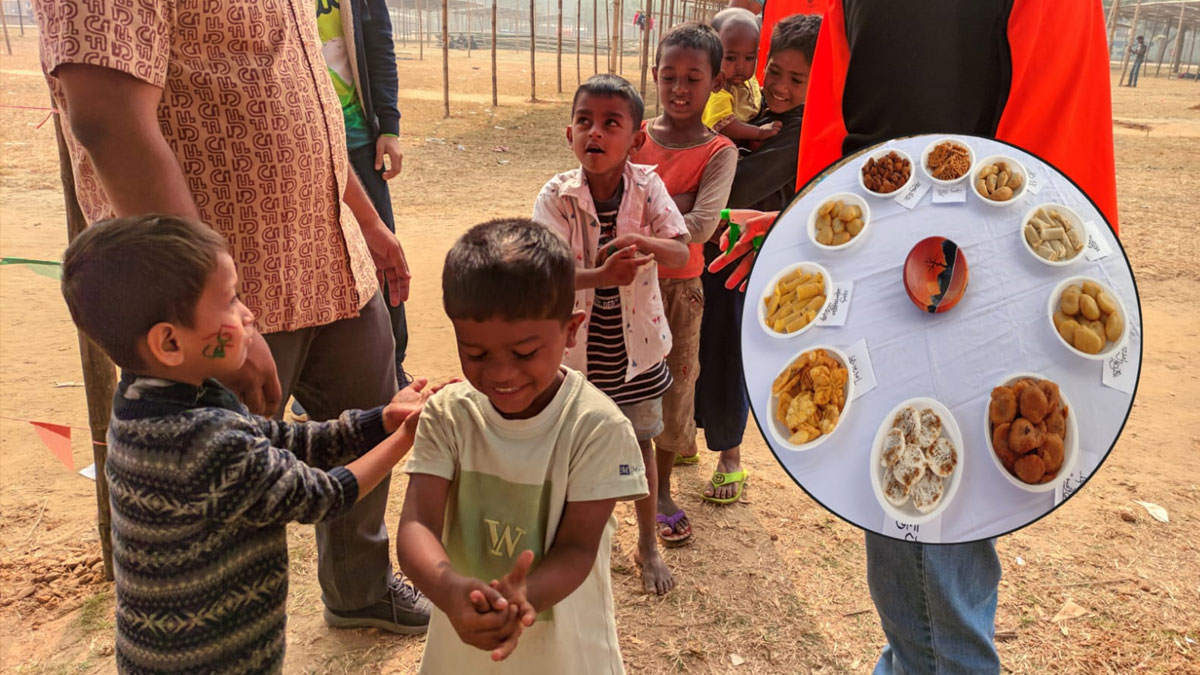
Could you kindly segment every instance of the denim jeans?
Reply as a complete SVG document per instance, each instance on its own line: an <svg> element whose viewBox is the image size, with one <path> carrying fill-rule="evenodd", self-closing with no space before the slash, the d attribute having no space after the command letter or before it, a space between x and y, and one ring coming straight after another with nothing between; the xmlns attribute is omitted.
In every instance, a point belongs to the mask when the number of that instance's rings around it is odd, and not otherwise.
<svg viewBox="0 0 1200 675"><path fill-rule="evenodd" d="M1132 87L1136 87L1138 82L1143 63L1143 60L1135 60L1129 75L1128 82L1129 82L1128 86Z"/></svg>
<svg viewBox="0 0 1200 675"><path fill-rule="evenodd" d="M351 164L380 217L388 228L394 233L396 229L388 186L381 172L374 169L375 155L375 147L373 143L350 151ZM390 317L395 345L395 364L397 379L401 388L410 383L405 374L403 367L408 341L404 303L392 307L386 286L382 290Z"/></svg>
<svg viewBox="0 0 1200 675"><path fill-rule="evenodd" d="M999 673L1000 662L993 640L1001 568L993 540L953 545L923 545L904 542L867 532L866 543L868 584L883 630L888 641L874 670L875 675Z"/></svg>

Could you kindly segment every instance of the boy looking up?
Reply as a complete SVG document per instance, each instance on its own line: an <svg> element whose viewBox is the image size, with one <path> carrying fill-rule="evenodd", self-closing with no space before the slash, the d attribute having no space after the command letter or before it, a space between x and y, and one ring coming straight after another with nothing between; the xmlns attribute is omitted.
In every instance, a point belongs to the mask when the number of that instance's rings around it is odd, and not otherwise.
<svg viewBox="0 0 1200 675"><path fill-rule="evenodd" d="M623 673L614 620L609 564L614 502L647 494L644 470L633 431L617 406L576 371L561 366L564 351L573 345L585 314L575 309L574 268L570 249L550 230L527 219L491 221L470 229L450 250L443 271L443 303L454 327L460 361L467 382L450 385L430 400L418 427L415 453L405 468L410 480L397 537L399 564L435 605L421 666L421 673Z"/></svg>
<svg viewBox="0 0 1200 675"><path fill-rule="evenodd" d="M577 88L567 138L581 167L555 176L543 188L534 204L533 219L551 228L570 244L575 262L576 309L586 314L579 346L566 351L566 364L585 371L588 379L617 403L633 425L646 466L651 495L635 505L639 526L639 543L635 560L641 567L646 592L664 594L673 587L673 579L658 551L655 535L656 482L653 439L664 431L664 395L671 387L671 374L666 359L673 343L659 288L658 264L679 267L689 262L688 228L663 183L651 167L633 164L629 157L644 143L642 99L628 82L618 76L595 75Z"/></svg>

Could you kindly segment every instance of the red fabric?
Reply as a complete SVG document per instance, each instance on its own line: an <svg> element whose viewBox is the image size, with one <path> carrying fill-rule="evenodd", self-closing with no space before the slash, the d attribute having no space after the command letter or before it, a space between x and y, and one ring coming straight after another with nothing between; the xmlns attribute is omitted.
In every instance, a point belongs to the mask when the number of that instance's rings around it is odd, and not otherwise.
<svg viewBox="0 0 1200 675"><path fill-rule="evenodd" d="M1012 58L1012 78L1009 96L995 138L1014 144L1049 162L1078 184L1095 203L1114 229L1118 231L1108 52L1100 3L1015 1L1008 23L1008 36ZM810 79L800 143L797 190L828 165L842 157L842 143L847 133L842 116L842 97L849 57L841 0L830 1L821 29Z"/></svg>
<svg viewBox="0 0 1200 675"><path fill-rule="evenodd" d="M763 9L762 18L762 24L756 69L757 80L761 84L763 80L770 43L770 36L776 23L782 19L795 14L813 14L820 15L825 13L828 0L767 0Z"/></svg>
<svg viewBox="0 0 1200 675"><path fill-rule="evenodd" d="M716 135L709 141L689 148L671 148L661 145L647 133L645 142L630 159L636 164L655 166L655 171L663 181L669 194L673 197L677 195L697 192L704 171L715 154L724 148L732 146L732 142L724 136ZM689 258L687 264L679 268L659 267L659 278L688 279L697 278L702 274L704 266L703 242L689 243ZM646 129L647 122L643 122L642 129Z"/></svg>

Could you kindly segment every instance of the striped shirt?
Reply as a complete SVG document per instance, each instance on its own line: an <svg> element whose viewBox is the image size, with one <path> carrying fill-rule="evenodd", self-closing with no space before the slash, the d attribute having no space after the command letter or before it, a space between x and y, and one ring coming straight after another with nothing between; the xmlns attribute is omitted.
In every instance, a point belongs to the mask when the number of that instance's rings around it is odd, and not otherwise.
<svg viewBox="0 0 1200 675"><path fill-rule="evenodd" d="M587 359L587 379L619 405L628 405L663 396L673 381L664 360L626 382L625 377L628 366L628 358L623 327L619 287L595 288L591 319L588 328ZM598 242L601 249L616 238L616 220L624 190L623 181L615 195L609 200L595 202L600 231Z"/></svg>

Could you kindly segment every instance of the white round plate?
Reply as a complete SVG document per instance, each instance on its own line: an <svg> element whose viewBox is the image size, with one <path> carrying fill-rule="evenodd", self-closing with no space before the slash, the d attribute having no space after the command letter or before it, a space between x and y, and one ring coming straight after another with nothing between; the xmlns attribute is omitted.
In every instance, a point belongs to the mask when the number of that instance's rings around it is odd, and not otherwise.
<svg viewBox="0 0 1200 675"><path fill-rule="evenodd" d="M1027 492L1042 493L1053 491L1065 478L1073 467L1078 457L1078 434L1075 411L1071 407L1065 392L1059 387L1060 404L1068 410L1064 441L1064 459L1058 475L1050 482L1033 485L1025 483L1008 471L998 457L993 447L990 418L990 404L991 398L989 394L983 416L983 422L988 454L1001 475L1015 486ZM1000 386L1008 386L1020 379L1029 378L1040 380L1049 379L1035 373L1023 372L1009 375L1001 381Z"/></svg>
<svg viewBox="0 0 1200 675"><path fill-rule="evenodd" d="M889 517L908 524L923 524L939 516L948 506L955 496L962 479L966 454L960 429L956 419L946 406L934 398L918 397L903 402L894 407L885 417L878 429L873 442L870 457L870 478L874 494L880 506ZM899 411L907 406L912 406L919 411L930 407L942 420L943 426L942 435L947 437L954 444L958 454L958 463L953 473L946 479L942 499L930 513L921 513L912 503L911 499L901 507L895 507L884 497L882 479L887 470L880 463L885 437Z"/></svg>
<svg viewBox="0 0 1200 675"><path fill-rule="evenodd" d="M782 374L795 360L805 353L818 349L823 349L835 360L841 363L848 371L847 382L844 389L846 402L840 414L838 424L830 434L823 434L814 440L804 444L794 444L788 440L791 434L790 430L780 422L775 412L778 406L778 395L772 394L770 398L769 422L768 427L772 436L779 446L785 449L798 452L811 450L819 446L839 431L847 422L847 417L851 408L854 391L854 378L846 354L839 349L830 345L815 345L798 353L785 364L776 375Z"/></svg>

